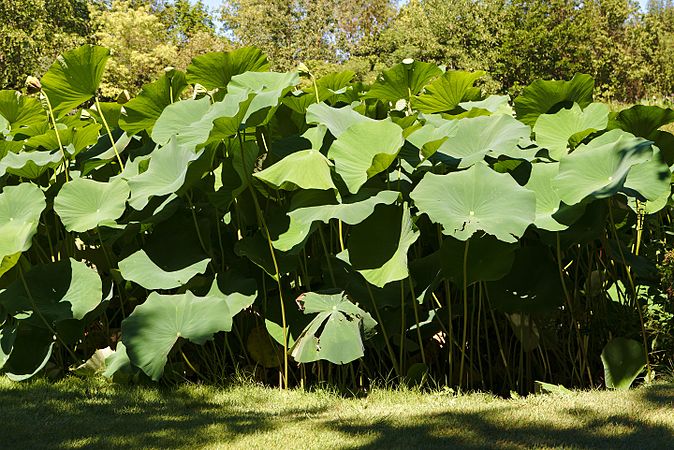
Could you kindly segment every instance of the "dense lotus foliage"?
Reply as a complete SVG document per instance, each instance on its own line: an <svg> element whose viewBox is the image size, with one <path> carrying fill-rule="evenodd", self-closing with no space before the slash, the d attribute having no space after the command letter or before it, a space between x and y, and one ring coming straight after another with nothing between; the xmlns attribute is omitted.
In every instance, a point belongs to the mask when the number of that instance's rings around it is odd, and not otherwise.
<svg viewBox="0 0 674 450"><path fill-rule="evenodd" d="M668 356L644 318L654 315L648 308L663 295L657 265L668 248L674 136L659 128L674 121L674 110L639 105L613 113L606 104L593 103L594 80L580 73L568 81L536 81L514 99L497 95L485 96L479 86L484 73L453 71L409 59L383 72L373 85L351 82L355 74L347 71L316 79L303 65L298 72L272 73L266 57L254 47L196 57L185 73L170 68L127 103L101 98L98 91L109 53L102 47L84 46L60 56L41 80L30 80L28 93L0 91L0 369L17 381L41 374L98 374L126 382L197 380L217 383L239 370L264 381L288 386L325 382L356 389L375 379L487 389L499 392L532 390L535 382L582 386L629 387L639 375L652 373Z"/></svg>

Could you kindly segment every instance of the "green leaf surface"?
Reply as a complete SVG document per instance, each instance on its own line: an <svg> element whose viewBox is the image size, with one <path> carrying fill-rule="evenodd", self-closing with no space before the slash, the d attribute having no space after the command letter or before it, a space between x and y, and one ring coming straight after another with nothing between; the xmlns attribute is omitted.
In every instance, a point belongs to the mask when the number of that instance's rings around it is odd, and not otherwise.
<svg viewBox="0 0 674 450"><path fill-rule="evenodd" d="M44 195L38 187L28 183L23 183L17 186L6 186L0 194L0 257L4 270L8 270L7 266L10 261L16 262L16 254L27 251L31 246L33 237L37 232L39 220L42 212L46 206Z"/></svg>
<svg viewBox="0 0 674 450"><path fill-rule="evenodd" d="M55 114L61 116L76 108L83 103L96 96L110 53L108 49L99 46L85 45L76 49L66 52L59 56L42 78L41 82L43 90L48 97Z"/></svg>
<svg viewBox="0 0 674 450"><path fill-rule="evenodd" d="M461 102L479 100L481 93L480 88L473 86L476 81L486 74L482 71L471 72L457 71L448 71L425 88L425 92L417 96L412 99L412 106L419 111L425 113L430 113L449 112L455 109Z"/></svg>
<svg viewBox="0 0 674 450"><path fill-rule="evenodd" d="M605 382L607 388L612 389L620 389L627 390L645 367L647 358L642 343L631 339L618 337L611 340L604 348L601 354L601 359L604 366Z"/></svg>
<svg viewBox="0 0 674 450"><path fill-rule="evenodd" d="M335 162L335 170L343 179L351 193L355 194L369 178L387 169L395 159L404 143L401 128L390 120L390 119L380 121L356 123L349 128L334 141L328 152L328 157Z"/></svg>
<svg viewBox="0 0 674 450"><path fill-rule="evenodd" d="M336 364L345 364L364 356L363 334L370 334L377 324L368 313L349 301L343 294L326 295L310 292L301 297L305 314L317 314L298 338L291 350L292 357L298 362L305 363L321 360L326 360Z"/></svg>
<svg viewBox="0 0 674 450"><path fill-rule="evenodd" d="M332 163L322 154L317 150L310 149L296 152L289 155L262 171L254 173L254 176L277 189L289 190L304 189L316 189L321 190L336 189L331 177L331 171Z"/></svg>
<svg viewBox="0 0 674 450"><path fill-rule="evenodd" d="M132 313L122 323L122 340L131 363L141 369L154 381L158 381L163 374L169 353L180 337L202 346L207 341L212 339L216 332L232 330L232 319L225 299L211 296L199 297L189 291L179 295L162 295L152 292L144 303L136 307Z"/></svg>
<svg viewBox="0 0 674 450"><path fill-rule="evenodd" d="M514 107L518 120L533 127L541 114L553 114L562 108L571 107L575 102L582 108L587 107L593 100L594 81L591 76L584 74L576 74L570 81L556 80L536 80L524 89L521 95L514 100Z"/></svg>
<svg viewBox="0 0 674 450"><path fill-rule="evenodd" d="M250 71L256 71L260 72L269 70L269 63L266 57L259 48L251 47L243 47L229 52L213 52L195 57L187 68L187 81L192 84L199 84L210 90L227 87L233 76L241 74Z"/></svg>
<svg viewBox="0 0 674 450"><path fill-rule="evenodd" d="M427 214L432 221L443 226L443 234L455 237L460 240L466 240L479 231L487 232L506 242L515 242L535 219L536 198L534 193L518 185L510 175L497 173L483 163L477 163L466 170L442 175L427 173L410 195L420 213Z"/></svg>
<svg viewBox="0 0 674 450"><path fill-rule="evenodd" d="M408 62L404 61L381 73L370 89L362 98L371 98L389 102L395 102L401 99L409 101L412 96L416 95L432 80L442 74L440 68L434 64L417 61Z"/></svg>
<svg viewBox="0 0 674 450"><path fill-rule="evenodd" d="M150 290L159 289L173 289L184 285L197 274L201 274L205 272L210 261L210 257L176 270L165 270L152 260L142 248L119 262L119 268L122 276L125 280L132 281Z"/></svg>
<svg viewBox="0 0 674 450"><path fill-rule="evenodd" d="M116 220L124 213L130 190L126 181L122 179L117 179L106 182L101 182L83 178L78 178L64 184L54 201L54 209L61 219L67 231L84 232L103 226L116 226Z"/></svg>

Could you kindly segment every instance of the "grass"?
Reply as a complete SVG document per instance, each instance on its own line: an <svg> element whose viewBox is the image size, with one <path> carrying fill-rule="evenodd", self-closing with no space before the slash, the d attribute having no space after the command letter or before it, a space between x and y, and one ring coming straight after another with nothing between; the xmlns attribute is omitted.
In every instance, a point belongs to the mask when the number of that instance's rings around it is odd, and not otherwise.
<svg viewBox="0 0 674 450"><path fill-rule="evenodd" d="M274 449L379 448L386 449L461 448L469 449L488 448L510 449L551 448L661 449L674 447L674 384L657 384L626 392L588 391L505 400L482 394L456 396L440 393L423 394L413 390L375 390L363 399L349 399L324 391L308 393L297 391L286 392L250 385L221 389L199 386L186 386L170 390L151 387L126 387L70 378L54 384L42 380L17 384L0 377L0 448L181 448Z"/></svg>

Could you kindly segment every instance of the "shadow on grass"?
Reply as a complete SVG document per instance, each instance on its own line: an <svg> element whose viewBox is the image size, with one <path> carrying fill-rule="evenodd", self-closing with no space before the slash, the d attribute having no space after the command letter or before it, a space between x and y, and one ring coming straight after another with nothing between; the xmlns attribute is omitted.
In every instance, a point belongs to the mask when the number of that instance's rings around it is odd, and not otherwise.
<svg viewBox="0 0 674 450"><path fill-rule="evenodd" d="M80 381L54 385L39 381L18 385L0 385L0 448L190 448L216 447L305 449L309 448L419 449L436 448L479 449L577 448L586 449L674 449L674 385L660 385L624 393L584 393L568 397L535 397L517 401L489 400L485 397L447 398L426 404L413 397L359 400L345 400L334 397L316 401L316 394L284 393L252 387L223 391L207 388L167 390L153 388L97 387Z"/></svg>

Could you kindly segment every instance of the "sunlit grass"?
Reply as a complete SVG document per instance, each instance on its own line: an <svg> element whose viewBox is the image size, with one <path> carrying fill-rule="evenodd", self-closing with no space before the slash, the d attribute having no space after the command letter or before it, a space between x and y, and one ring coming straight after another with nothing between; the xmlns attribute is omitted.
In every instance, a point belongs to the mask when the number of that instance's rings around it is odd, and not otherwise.
<svg viewBox="0 0 674 450"><path fill-rule="evenodd" d="M1 419L0 448L271 448L301 449L310 448L612 448L674 448L674 384L659 384L626 392L592 391L505 400L482 394L456 396L443 393L421 393L415 390L375 390L362 399L346 398L321 390L308 393L296 390L287 392L247 384L224 389L199 386L186 386L171 390L152 387L123 387L100 381L84 381L73 378L53 384L39 380L18 385L0 377L0 415Z"/></svg>

